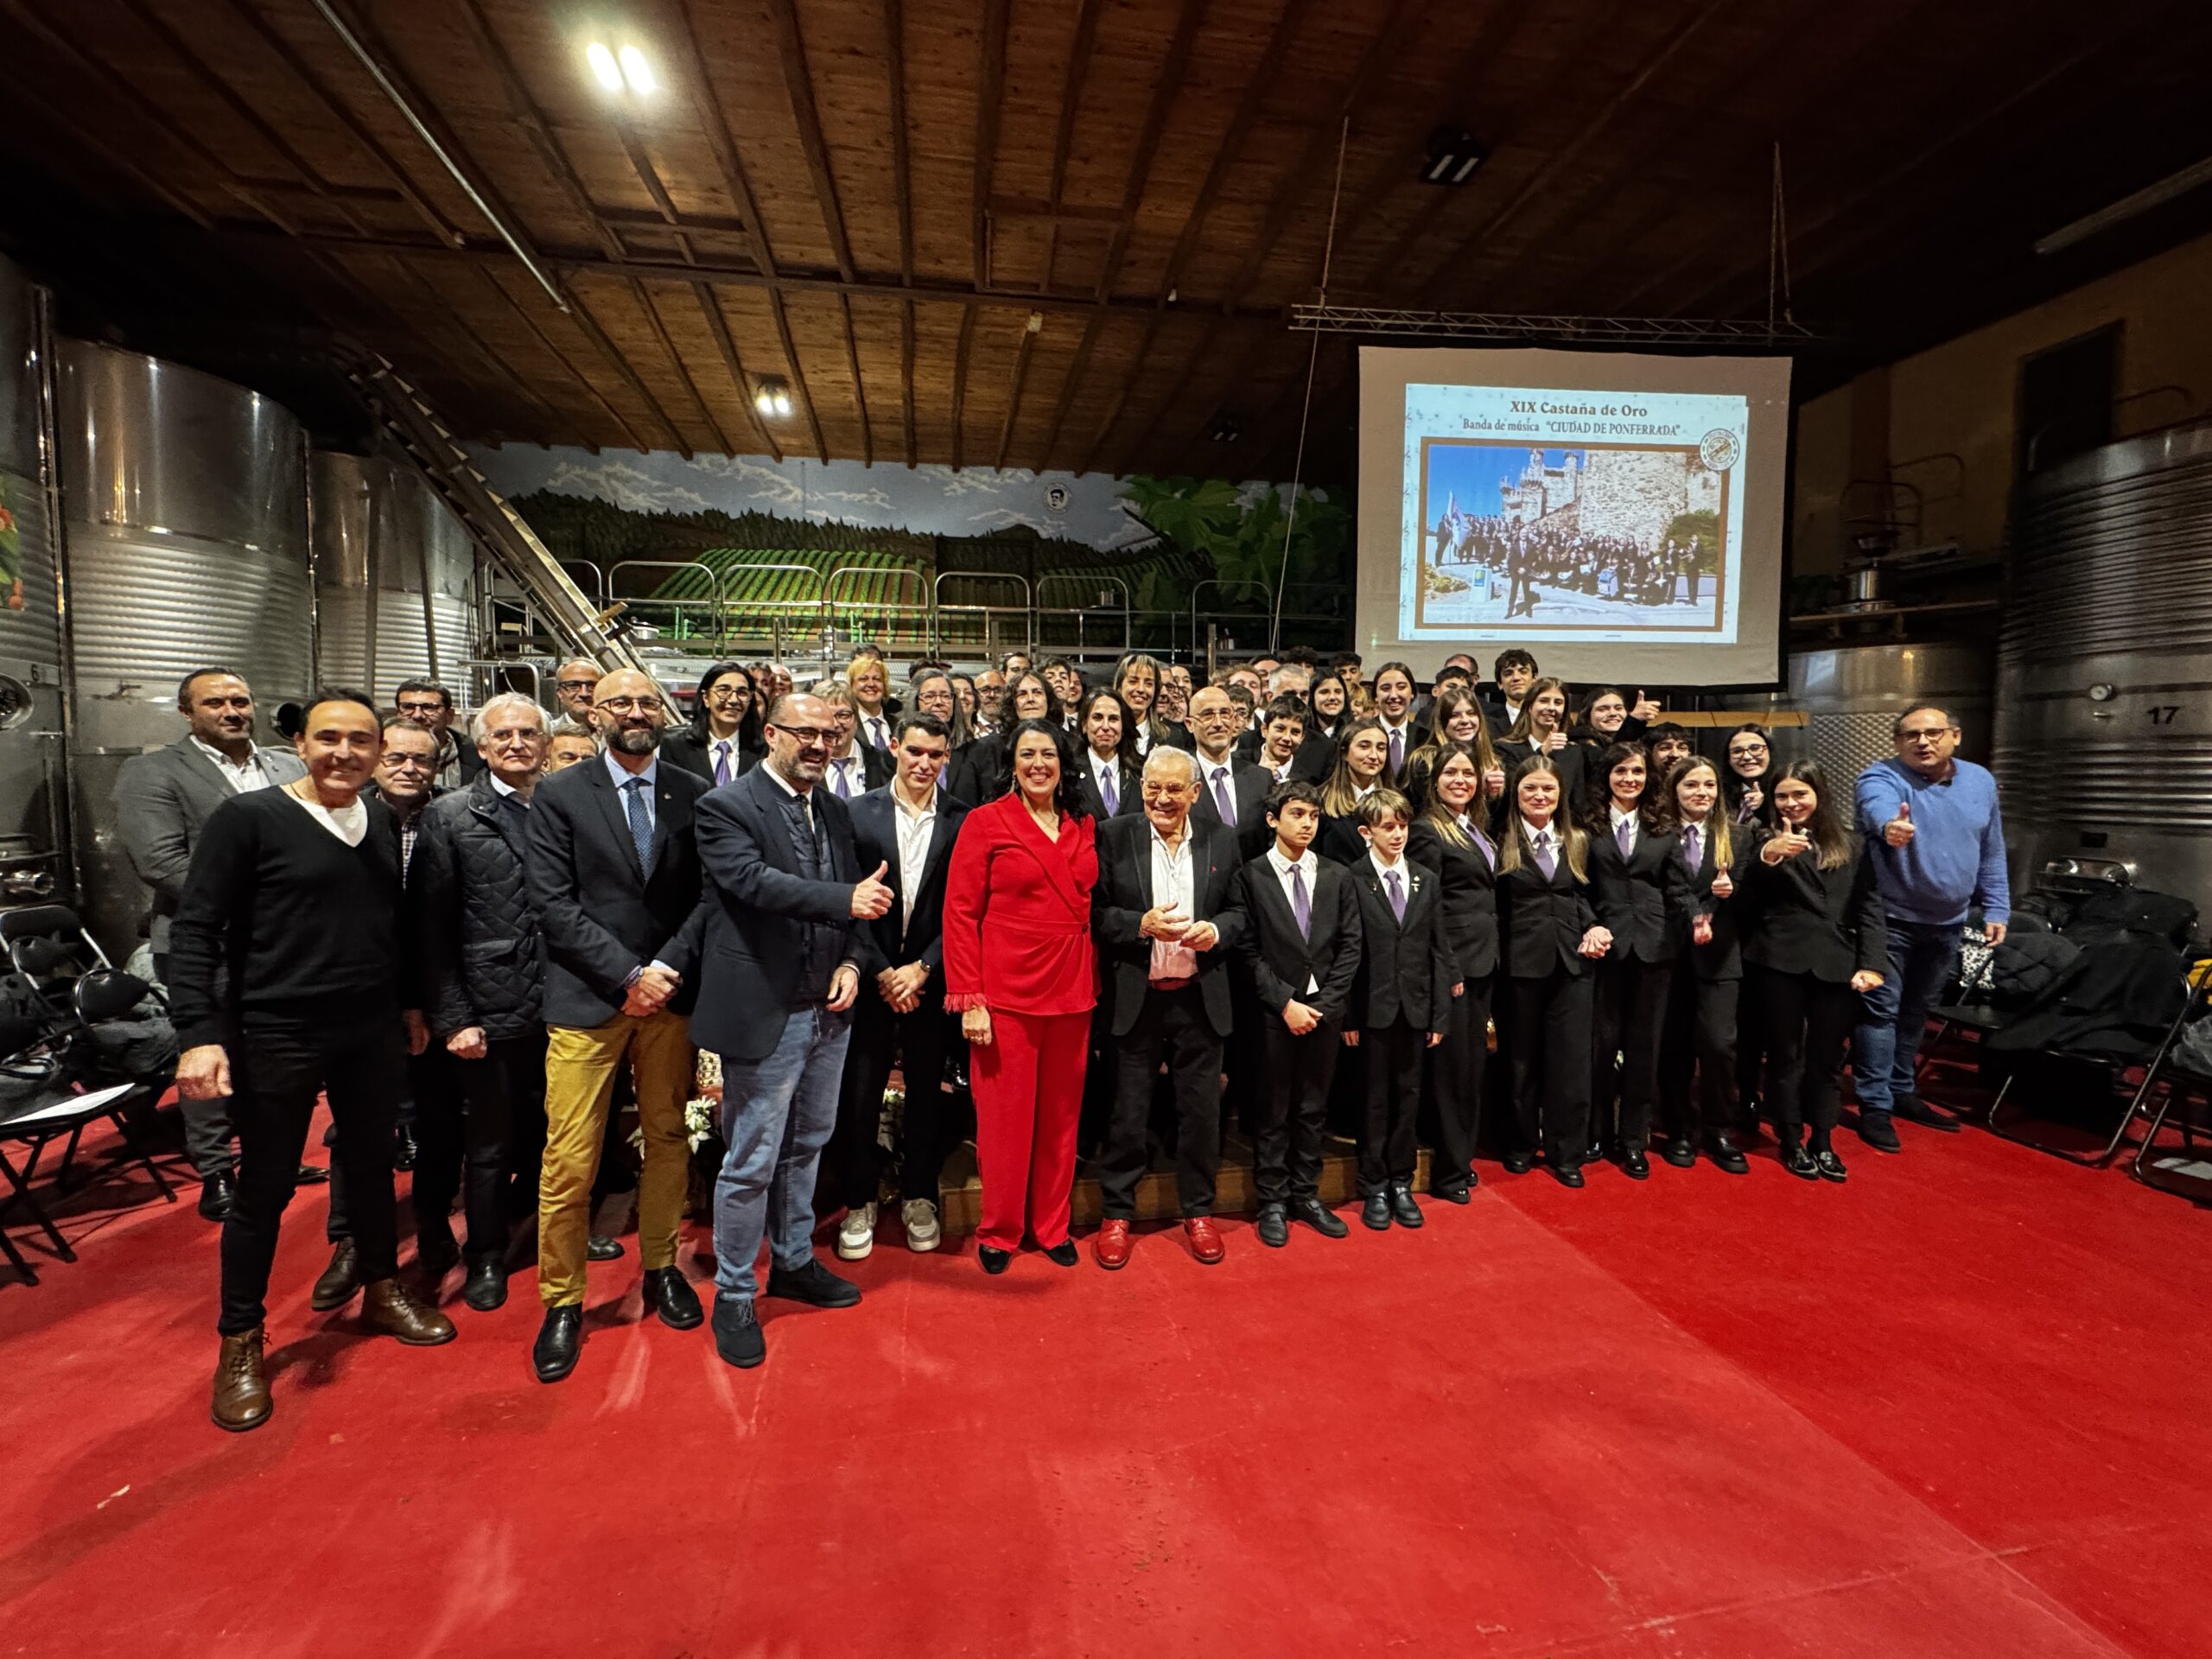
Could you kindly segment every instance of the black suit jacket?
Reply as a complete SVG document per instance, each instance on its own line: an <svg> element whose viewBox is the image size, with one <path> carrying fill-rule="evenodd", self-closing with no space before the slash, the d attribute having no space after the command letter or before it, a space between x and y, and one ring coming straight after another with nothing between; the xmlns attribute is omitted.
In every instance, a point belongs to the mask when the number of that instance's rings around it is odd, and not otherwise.
<svg viewBox="0 0 2212 1659"><path fill-rule="evenodd" d="M1562 849L1556 854L1554 874L1548 881L1529 849L1522 847L1520 868L1498 871L1496 884L1504 970L1512 978L1543 978L1557 969L1577 977L1589 971L1590 961L1579 953L1580 940L1598 920L1585 883L1576 881ZM1506 834L1520 834L1518 823L1509 823Z"/></svg>
<svg viewBox="0 0 2212 1659"><path fill-rule="evenodd" d="M1591 750L1571 741L1549 756L1560 778L1568 810L1578 809L1590 784L1586 773L1594 764ZM1528 741L1503 741L1493 747L1510 780L1520 764L1535 752L1535 746Z"/></svg>
<svg viewBox="0 0 2212 1659"><path fill-rule="evenodd" d="M1229 782L1236 814L1235 830L1242 860L1257 855L1274 838L1266 823L1265 804L1274 784L1271 774L1264 766L1236 760L1232 756ZM1220 825L1223 821L1213 798L1207 761L1192 751L1200 771L1198 792L1192 810L1192 820Z"/></svg>
<svg viewBox="0 0 2212 1659"><path fill-rule="evenodd" d="M1442 882L1443 928L1461 980L1481 980L1496 973L1499 959L1499 933L1493 868L1490 858L1475 844L1462 846L1448 841L1427 822L1418 822L1411 828L1407 857L1437 874Z"/></svg>
<svg viewBox="0 0 2212 1659"><path fill-rule="evenodd" d="M773 1051L800 995L825 996L829 987L800 987L807 924L830 925L842 933L839 957L859 966L872 958L859 921L851 915L851 891L861 875L849 807L818 784L810 792L810 807L825 829L831 865L828 880L803 877L785 814L786 792L765 765L704 797L696 811L699 855L708 884L702 906L705 919L700 952L701 992L691 1034L698 1046L741 1060L758 1061Z"/></svg>
<svg viewBox="0 0 2212 1659"><path fill-rule="evenodd" d="M1833 870L1820 870L1814 849L1771 865L1755 856L1749 868L1749 908L1742 952L1745 960L1780 972L1807 973L1828 982L1845 982L1861 969L1889 974L1885 925L1869 849L1862 843L1856 858Z"/></svg>
<svg viewBox="0 0 2212 1659"><path fill-rule="evenodd" d="M1246 927L1239 954L1250 975L1258 1001L1276 1019L1294 999L1316 1010L1334 1027L1344 1029L1363 957L1360 905L1344 869L1317 857L1308 935L1300 934L1290 903L1270 860L1264 855L1244 864L1240 878Z"/></svg>
<svg viewBox="0 0 2212 1659"><path fill-rule="evenodd" d="M641 870L621 797L601 756L545 778L533 791L528 819L526 879L547 950L543 1017L548 1024L588 1029L607 1023L618 1014L634 971L658 958L683 976L671 1007L688 1012L696 996L701 871L694 830L696 808L710 787L690 772L663 762L655 768L655 826L650 874Z"/></svg>
<svg viewBox="0 0 2212 1659"><path fill-rule="evenodd" d="M1656 833L1640 825L1633 853L1624 861L1610 830L1589 832L1587 864L1598 921L1613 934L1605 961L1630 959L1648 963L1671 961L1678 953L1688 913L1688 884L1677 837L1670 832Z"/></svg>
<svg viewBox="0 0 2212 1659"><path fill-rule="evenodd" d="M942 916L947 867L969 804L939 789L931 841L911 919L905 919L898 830L898 806L887 785L863 795L849 805L859 871L863 875L882 863L887 867L883 880L894 890L894 905L882 918L859 925L867 955L861 964L868 974L918 962L929 966L934 983L925 985L925 997L942 997ZM874 995L871 986L862 995Z"/></svg>
<svg viewBox="0 0 2212 1659"><path fill-rule="evenodd" d="M1732 893L1727 899L1716 898L1711 890L1719 871L1710 832L1700 831L1699 868L1692 876L1677 853L1677 861L1688 878L1688 899L1680 923L1681 950L1696 976L1702 981L1737 980L1742 976L1742 920L1749 903L1750 868L1763 834L1756 825L1730 826ZM1710 917L1713 939L1705 946L1694 944L1691 930L1695 916Z"/></svg>
<svg viewBox="0 0 2212 1659"><path fill-rule="evenodd" d="M1108 814L1103 795L1098 787L1090 750L1086 745L1079 760L1078 785L1086 810L1103 825L1109 818L1142 816L1141 775L1137 767L1125 762L1117 762L1116 784L1116 806L1114 814Z"/></svg>
<svg viewBox="0 0 2212 1659"><path fill-rule="evenodd" d="M1407 882L1406 909L1402 921L1395 913L1371 857L1349 867L1346 874L1359 902L1364 951L1361 974L1351 1001L1353 1018L1361 1028L1384 1028L1401 1021L1441 1033L1449 1022L1451 988L1460 979L1442 927L1442 880L1407 859L1397 867Z"/></svg>
<svg viewBox="0 0 2212 1659"><path fill-rule="evenodd" d="M664 761L675 764L712 785L715 781L711 742L683 729L664 738L659 752ZM733 742L734 777L749 771L765 757L765 747L758 742L748 744L741 738Z"/></svg>
<svg viewBox="0 0 2212 1659"><path fill-rule="evenodd" d="M1098 876L1092 893L1093 929L1098 941L1107 1028L1116 1037L1124 1036L1134 1025L1148 990L1152 941L1139 931L1142 917L1154 904L1152 874L1152 827L1148 818L1141 816L1103 821L1096 829ZM1200 823L1194 812L1185 826L1192 861L1194 921L1211 921L1221 936L1213 949L1197 953L1199 988L1210 1023L1218 1036L1227 1037L1234 1022L1227 963L1244 938L1246 922L1236 880L1240 865L1235 836L1220 823Z"/></svg>
<svg viewBox="0 0 2212 1659"><path fill-rule="evenodd" d="M1293 776L1319 784L1325 779L1333 765L1336 753L1336 745L1333 741L1309 728L1293 760Z"/></svg>

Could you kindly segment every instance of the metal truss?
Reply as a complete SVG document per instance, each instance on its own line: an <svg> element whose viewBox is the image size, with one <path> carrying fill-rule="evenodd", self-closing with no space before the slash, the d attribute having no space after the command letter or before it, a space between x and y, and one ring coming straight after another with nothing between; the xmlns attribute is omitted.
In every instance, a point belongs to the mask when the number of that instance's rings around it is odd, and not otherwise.
<svg viewBox="0 0 2212 1659"><path fill-rule="evenodd" d="M1297 305L1291 308L1290 327L1312 332L1491 340L1561 340L1606 344L1721 344L1773 346L1815 340L1821 336L1802 324L1783 321L1500 314L1408 310L1335 305Z"/></svg>

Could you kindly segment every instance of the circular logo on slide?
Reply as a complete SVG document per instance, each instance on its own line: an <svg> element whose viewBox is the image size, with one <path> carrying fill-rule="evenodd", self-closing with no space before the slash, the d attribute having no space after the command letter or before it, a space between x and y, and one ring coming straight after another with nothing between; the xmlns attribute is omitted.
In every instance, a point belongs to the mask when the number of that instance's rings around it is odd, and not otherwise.
<svg viewBox="0 0 2212 1659"><path fill-rule="evenodd" d="M1739 445L1735 433L1725 429L1716 429L1708 432L1700 442L1700 454L1704 464L1713 470L1724 471L1732 467L1739 457Z"/></svg>

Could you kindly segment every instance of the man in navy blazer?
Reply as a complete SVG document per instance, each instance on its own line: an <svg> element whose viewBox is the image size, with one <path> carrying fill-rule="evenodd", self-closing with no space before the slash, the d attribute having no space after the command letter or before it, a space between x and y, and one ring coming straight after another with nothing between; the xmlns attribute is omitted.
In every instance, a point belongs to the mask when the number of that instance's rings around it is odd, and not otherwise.
<svg viewBox="0 0 2212 1659"><path fill-rule="evenodd" d="M817 1209L846 1209L836 1249L842 1259L858 1260L871 1253L880 1170L877 1135L884 1092L895 1058L901 1067L905 1090L899 1180L902 1218L910 1249L934 1251L942 1241L938 1207L939 1176L949 1147L948 1103L942 1087L948 1052L960 1041L957 1020L943 1010L943 904L950 853L969 806L941 787L950 751L950 733L942 720L925 713L906 713L893 719L893 780L858 798L850 805L860 868L883 865L893 901L882 917L861 925L864 984L855 1012L836 1129L823 1154Z"/></svg>
<svg viewBox="0 0 2212 1659"><path fill-rule="evenodd" d="M692 1036L720 1056L724 1085L720 1119L728 1150L715 1185L714 1230L717 1291L712 1319L718 1351L734 1366L758 1366L766 1355L754 1310L756 1257L766 1233L772 1262L766 1292L828 1308L856 1305L861 1292L812 1256L813 1193L821 1152L833 1129L862 964L871 950L859 924L885 916L894 900L884 862L861 876L849 806L820 785L837 728L831 708L820 697L796 693L776 700L763 733L768 751L762 765L707 795L697 810L697 842L708 890L702 903L702 980Z"/></svg>

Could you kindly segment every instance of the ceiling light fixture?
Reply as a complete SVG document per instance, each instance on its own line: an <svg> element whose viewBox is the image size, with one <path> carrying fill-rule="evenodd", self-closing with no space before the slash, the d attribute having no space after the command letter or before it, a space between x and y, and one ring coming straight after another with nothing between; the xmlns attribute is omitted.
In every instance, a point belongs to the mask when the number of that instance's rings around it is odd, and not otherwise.
<svg viewBox="0 0 2212 1659"><path fill-rule="evenodd" d="M625 45L620 49L619 60L621 75L635 95L641 98L651 97L657 89L657 81L650 64L642 51L636 45Z"/></svg>
<svg viewBox="0 0 2212 1659"><path fill-rule="evenodd" d="M1440 129L1430 136L1427 159L1421 166L1421 175L1426 182L1452 186L1463 185L1471 177L1485 158L1473 135L1463 130Z"/></svg>
<svg viewBox="0 0 2212 1659"><path fill-rule="evenodd" d="M788 385L780 376L765 376L757 382L753 399L755 408L761 415L774 417L788 417L792 411L792 403Z"/></svg>
<svg viewBox="0 0 2212 1659"><path fill-rule="evenodd" d="M586 58L595 78L603 88L611 92L621 92L624 86L623 72L613 52L604 43L594 41L587 45Z"/></svg>

